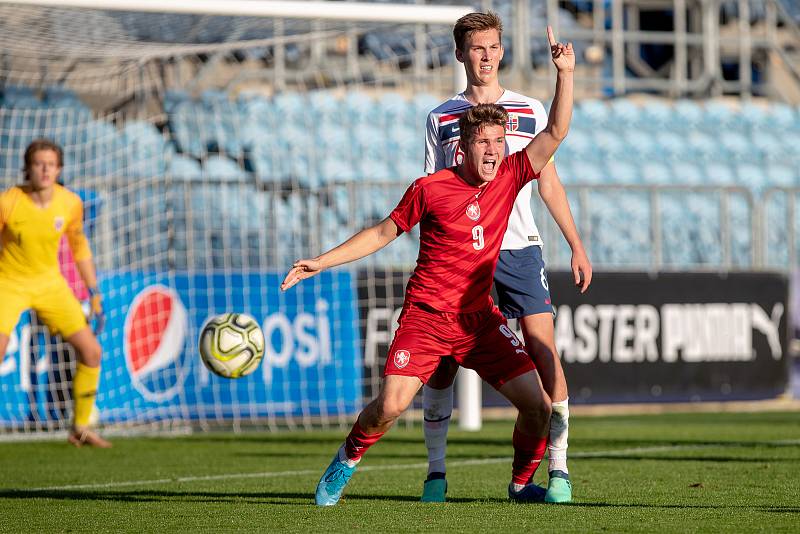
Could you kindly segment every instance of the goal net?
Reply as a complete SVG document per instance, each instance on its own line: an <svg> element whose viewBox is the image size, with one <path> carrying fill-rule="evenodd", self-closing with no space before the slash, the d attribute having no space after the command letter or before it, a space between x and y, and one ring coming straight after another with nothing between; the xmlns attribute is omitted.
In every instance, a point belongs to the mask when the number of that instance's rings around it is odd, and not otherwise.
<svg viewBox="0 0 800 534"><path fill-rule="evenodd" d="M453 90L451 23L420 23L343 20L142 12L0 3L0 185L4 188L20 183L24 149L34 138L51 138L65 149L65 162L61 180L85 200L85 224L98 272L108 323L99 338L104 351L96 408L99 424L125 430L254 425L268 428L343 425L376 393L394 318L417 253L416 235L405 235L373 257L310 279L289 292L279 292L280 280L295 259L316 255L387 215L412 179L422 173L425 115ZM76 358L60 337L50 335L34 314L25 312L13 332L0 371L0 437L66 429L71 416L70 381ZM246 378L231 381L211 375L198 359L196 342L201 325L212 315L232 310L257 317L268 339L262 367ZM87 294L63 245L61 268L80 300Z"/></svg>

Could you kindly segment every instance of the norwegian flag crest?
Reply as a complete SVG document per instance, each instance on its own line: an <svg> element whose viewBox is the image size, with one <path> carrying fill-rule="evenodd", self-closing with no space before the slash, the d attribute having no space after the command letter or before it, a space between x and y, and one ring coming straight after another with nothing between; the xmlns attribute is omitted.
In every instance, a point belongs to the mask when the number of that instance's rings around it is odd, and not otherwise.
<svg viewBox="0 0 800 534"><path fill-rule="evenodd" d="M509 113L506 128L507 131L517 131L519 128L519 118L518 114L514 113Z"/></svg>

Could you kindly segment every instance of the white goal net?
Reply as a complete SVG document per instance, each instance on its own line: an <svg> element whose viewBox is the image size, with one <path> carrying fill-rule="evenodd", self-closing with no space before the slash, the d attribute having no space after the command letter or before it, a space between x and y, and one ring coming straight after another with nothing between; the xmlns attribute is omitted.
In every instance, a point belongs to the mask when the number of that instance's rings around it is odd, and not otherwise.
<svg viewBox="0 0 800 534"><path fill-rule="evenodd" d="M316 277L285 293L279 292L279 282L295 258L314 256L388 214L410 181L422 173L424 116L453 89L451 23L423 24L162 13L0 4L0 183L3 189L20 182L24 149L34 138L50 138L65 149L62 182L85 200L85 225L94 254L108 320L100 339L104 352L96 405L100 424L126 429L252 425L302 427L351 424L352 416L376 392L395 313L417 253L416 235L405 235L375 257ZM71 416L70 379L76 360L59 337L51 337L33 314L25 313L15 329L0 369L0 437L65 429ZM229 311L245 312L259 319L267 339L264 363L253 375L235 381L210 375L198 358L196 342L202 323L212 315ZM61 268L80 299L87 297L65 249Z"/></svg>

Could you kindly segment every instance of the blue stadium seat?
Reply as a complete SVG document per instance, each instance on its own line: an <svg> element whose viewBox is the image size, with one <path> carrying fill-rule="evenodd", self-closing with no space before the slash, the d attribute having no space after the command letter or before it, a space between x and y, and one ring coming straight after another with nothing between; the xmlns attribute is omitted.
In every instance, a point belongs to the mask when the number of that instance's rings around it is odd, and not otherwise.
<svg viewBox="0 0 800 534"><path fill-rule="evenodd" d="M362 180L383 182L390 181L399 181L403 178L398 176L398 171L385 160L380 160L370 161L365 159L360 162L360 170L358 179Z"/></svg>
<svg viewBox="0 0 800 534"><path fill-rule="evenodd" d="M361 124L363 125L351 131L353 150L356 159L360 161L364 170L368 169L371 165L376 164L385 163L388 158L386 135L385 131L371 124Z"/></svg>
<svg viewBox="0 0 800 534"><path fill-rule="evenodd" d="M206 117L201 108L192 101L185 101L176 104L173 112L169 117L169 123L175 143L180 151L198 158L204 157L207 152L208 132Z"/></svg>
<svg viewBox="0 0 800 534"><path fill-rule="evenodd" d="M43 93L43 101L46 105L54 107L62 107L73 106L79 108L84 108L85 106L76 92L68 88L61 86L49 86L44 88Z"/></svg>
<svg viewBox="0 0 800 534"><path fill-rule="evenodd" d="M606 162L606 171L609 179L609 183L622 184L632 184L641 183L642 179L640 171L636 167L636 166L626 161L614 160Z"/></svg>
<svg viewBox="0 0 800 534"><path fill-rule="evenodd" d="M676 124L682 125L684 130L689 131L698 128L703 119L703 110L698 104L691 100L682 99L677 101L674 106L675 117L674 120Z"/></svg>
<svg viewBox="0 0 800 534"><path fill-rule="evenodd" d="M323 183L338 182L350 182L354 181L358 178L359 174L350 158L338 156L334 156L323 159L322 163L321 174Z"/></svg>
<svg viewBox="0 0 800 534"><path fill-rule="evenodd" d="M214 155L210 157L204 162L203 167L205 175L215 180L230 181L239 181L247 179L247 173L234 161L226 157Z"/></svg>
<svg viewBox="0 0 800 534"><path fill-rule="evenodd" d="M6 85L0 89L1 96L0 103L3 107L10 108L25 108L29 107L34 108L41 107L41 101L31 88L26 86Z"/></svg>
<svg viewBox="0 0 800 534"><path fill-rule="evenodd" d="M605 130L595 130L593 133L593 143L602 159L607 160L622 158L628 156L628 148L620 136L615 133Z"/></svg>
<svg viewBox="0 0 800 534"><path fill-rule="evenodd" d="M175 179L188 181L199 180L202 178L202 169L200 163L196 160L184 154L175 154L170 159L167 174Z"/></svg>
<svg viewBox="0 0 800 534"><path fill-rule="evenodd" d="M735 130L723 129L717 133L718 144L721 155L729 161L737 162L750 161L761 161L762 155L758 147L748 142L748 139L742 134Z"/></svg>
<svg viewBox="0 0 800 534"><path fill-rule="evenodd" d="M570 160L573 176L573 178L569 181L579 184L600 184L609 183L609 179L606 174L597 164L583 160Z"/></svg>
<svg viewBox="0 0 800 534"><path fill-rule="evenodd" d="M342 101L329 91L314 91L309 94L310 110L318 126L329 125L341 126L344 122L346 117L346 112Z"/></svg>
<svg viewBox="0 0 800 534"><path fill-rule="evenodd" d="M128 155L128 165L126 174L135 177L153 177L163 175L166 170L167 143L161 134L152 124L141 121L132 121L125 124L122 131L122 142Z"/></svg>
<svg viewBox="0 0 800 534"><path fill-rule="evenodd" d="M707 183L714 185L736 185L738 181L731 166L725 163L715 162L710 162L705 167L705 172L707 179Z"/></svg>
<svg viewBox="0 0 800 534"><path fill-rule="evenodd" d="M442 103L442 99L427 93L420 93L413 96L413 108L412 113L409 117L410 122L410 126L414 127L416 131L421 131L424 135L427 117L430 112ZM420 139L424 139L422 136Z"/></svg>
<svg viewBox="0 0 800 534"><path fill-rule="evenodd" d="M183 90L169 89L164 92L163 103L164 111L168 114L173 113L177 105L183 102L190 101L191 97L188 92Z"/></svg>
<svg viewBox="0 0 800 534"><path fill-rule="evenodd" d="M406 126L413 121L413 112L410 103L401 95L395 92L388 92L383 94L378 98L377 107L380 116L379 125L387 130Z"/></svg>
<svg viewBox="0 0 800 534"><path fill-rule="evenodd" d="M659 156L662 161L675 161L683 158L687 151L687 143L683 136L669 131L665 131L656 134L656 142L660 149Z"/></svg>
<svg viewBox="0 0 800 534"><path fill-rule="evenodd" d="M272 99L272 103L274 107L274 116L277 124L292 124L298 127L305 127L307 120L307 114L308 104L307 100L297 93L293 92L277 93Z"/></svg>
<svg viewBox="0 0 800 534"><path fill-rule="evenodd" d="M698 131L692 131L687 134L685 146L687 151L686 155L690 159L695 161L699 164L718 160L720 151L718 147L718 141L709 134Z"/></svg>
<svg viewBox="0 0 800 534"><path fill-rule="evenodd" d="M640 172L643 178L644 183L657 185L671 185L675 183L675 176L670 168L663 163L656 161L645 161L640 168Z"/></svg>
<svg viewBox="0 0 800 534"><path fill-rule="evenodd" d="M748 140L755 150L752 160L755 160L755 156L760 154L766 162L782 162L789 158L791 153L783 143L782 137L792 137L784 135L779 137L770 130L766 129L753 133Z"/></svg>
<svg viewBox="0 0 800 534"><path fill-rule="evenodd" d="M735 185L741 186L751 189L754 193L759 194L768 186L768 181L763 166L749 162L743 162L738 164L734 167L736 175Z"/></svg>
<svg viewBox="0 0 800 534"><path fill-rule="evenodd" d="M343 103L347 119L352 127L360 129L365 126L377 126L378 122L378 115L374 99L369 94L357 91L347 93Z"/></svg>
<svg viewBox="0 0 800 534"><path fill-rule="evenodd" d="M789 130L797 132L800 131L800 115L793 107L786 104L778 103L772 103L769 108L768 119L771 125L778 130Z"/></svg>
<svg viewBox="0 0 800 534"><path fill-rule="evenodd" d="M703 185L705 178L702 168L693 162L687 161L677 161L671 165L669 182L665 183L677 184L696 185Z"/></svg>
<svg viewBox="0 0 800 534"><path fill-rule="evenodd" d="M800 170L796 167L775 163L766 165L766 173L768 182L767 186L784 187L800 187Z"/></svg>
<svg viewBox="0 0 800 534"><path fill-rule="evenodd" d="M744 128L749 131L759 131L768 128L769 119L768 110L763 106L751 102L742 104L738 114L739 121Z"/></svg>
<svg viewBox="0 0 800 534"><path fill-rule="evenodd" d="M733 126L735 122L735 110L729 105L720 101L710 101L705 104L703 112L703 118L700 126L709 132L717 133Z"/></svg>
<svg viewBox="0 0 800 534"><path fill-rule="evenodd" d="M573 128L557 151L555 156L557 161L564 159L572 161L577 160L586 160L595 161L601 159L601 152L588 133L591 130Z"/></svg>
<svg viewBox="0 0 800 534"><path fill-rule="evenodd" d="M642 108L625 98L619 98L613 100L610 105L610 115L609 119L611 127L614 131L625 131L631 129L636 129L648 126L642 120L644 114Z"/></svg>
<svg viewBox="0 0 800 534"><path fill-rule="evenodd" d="M675 120L675 111L673 107L659 100L653 100L648 102L642 107L639 122L642 128L652 131L659 131L673 127Z"/></svg>
<svg viewBox="0 0 800 534"><path fill-rule="evenodd" d="M633 128L628 130L622 135L621 139L624 144L625 158L633 162L642 161L661 157L662 153L661 149L657 143L654 135L650 133L644 133L640 128Z"/></svg>
<svg viewBox="0 0 800 534"><path fill-rule="evenodd" d="M609 108L603 101L590 99L581 102L576 111L576 126L592 130L609 128L610 114Z"/></svg>

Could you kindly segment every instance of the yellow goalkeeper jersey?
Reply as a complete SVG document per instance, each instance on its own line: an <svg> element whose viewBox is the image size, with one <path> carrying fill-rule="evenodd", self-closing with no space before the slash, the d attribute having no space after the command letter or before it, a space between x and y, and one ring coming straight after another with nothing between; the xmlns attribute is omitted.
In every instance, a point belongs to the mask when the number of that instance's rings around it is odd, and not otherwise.
<svg viewBox="0 0 800 534"><path fill-rule="evenodd" d="M0 276L18 279L26 279L60 275L58 259L58 249L62 235L66 234L75 262L92 258L88 242L83 232L83 207L81 199L74 193L59 185L55 185L52 200L46 208L40 208L18 185L0 193Z"/></svg>

